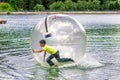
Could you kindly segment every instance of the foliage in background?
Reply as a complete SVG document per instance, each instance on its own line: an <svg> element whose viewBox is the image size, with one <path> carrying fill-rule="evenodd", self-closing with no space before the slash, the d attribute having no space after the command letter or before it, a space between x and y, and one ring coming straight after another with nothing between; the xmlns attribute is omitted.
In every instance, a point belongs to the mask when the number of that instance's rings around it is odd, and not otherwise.
<svg viewBox="0 0 120 80"><path fill-rule="evenodd" d="M44 11L45 9L45 7L43 5L39 4L37 4L34 8L35 11Z"/></svg>
<svg viewBox="0 0 120 80"><path fill-rule="evenodd" d="M89 10L87 11L92 10L120 10L120 0L0 0L1 1L7 3L5 4L9 3L14 10L15 8L15 11L39 11L43 10L41 11L45 10L58 11L82 11ZM1 11L9 11L5 8L5 9ZM2 7L3 6L0 6L0 10Z"/></svg>
<svg viewBox="0 0 120 80"><path fill-rule="evenodd" d="M8 11L6 12L13 11L14 10L9 3L0 3L0 12L1 12Z"/></svg>
<svg viewBox="0 0 120 80"><path fill-rule="evenodd" d="M49 10L55 11L53 10L60 11L64 11L65 10L64 3L62 1L59 1L52 3L49 8L51 9Z"/></svg>
<svg viewBox="0 0 120 80"><path fill-rule="evenodd" d="M77 3L74 2L70 0L65 0L64 4L65 8L65 10L69 11L73 11L77 10Z"/></svg>

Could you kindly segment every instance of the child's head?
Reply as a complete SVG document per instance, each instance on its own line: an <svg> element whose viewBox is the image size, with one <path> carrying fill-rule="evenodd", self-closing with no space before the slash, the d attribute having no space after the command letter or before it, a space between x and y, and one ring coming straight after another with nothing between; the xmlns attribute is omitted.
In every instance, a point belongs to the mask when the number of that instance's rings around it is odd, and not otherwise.
<svg viewBox="0 0 120 80"><path fill-rule="evenodd" d="M40 40L40 46L43 47L45 46L46 42L45 40Z"/></svg>

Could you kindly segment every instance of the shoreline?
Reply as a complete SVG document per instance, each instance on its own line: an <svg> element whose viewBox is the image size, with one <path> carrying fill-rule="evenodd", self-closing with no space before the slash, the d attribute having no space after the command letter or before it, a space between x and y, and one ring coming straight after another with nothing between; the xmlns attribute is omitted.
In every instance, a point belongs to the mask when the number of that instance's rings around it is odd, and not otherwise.
<svg viewBox="0 0 120 80"><path fill-rule="evenodd" d="M0 15L32 15L45 14L120 14L120 11L41 11L39 12L0 12Z"/></svg>

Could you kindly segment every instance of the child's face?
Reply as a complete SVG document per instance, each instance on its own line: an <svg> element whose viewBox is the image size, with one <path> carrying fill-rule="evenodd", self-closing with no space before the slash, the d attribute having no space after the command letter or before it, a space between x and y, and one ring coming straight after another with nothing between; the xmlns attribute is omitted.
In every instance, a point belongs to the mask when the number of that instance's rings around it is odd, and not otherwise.
<svg viewBox="0 0 120 80"><path fill-rule="evenodd" d="M40 43L40 46L43 47L46 45L44 43Z"/></svg>

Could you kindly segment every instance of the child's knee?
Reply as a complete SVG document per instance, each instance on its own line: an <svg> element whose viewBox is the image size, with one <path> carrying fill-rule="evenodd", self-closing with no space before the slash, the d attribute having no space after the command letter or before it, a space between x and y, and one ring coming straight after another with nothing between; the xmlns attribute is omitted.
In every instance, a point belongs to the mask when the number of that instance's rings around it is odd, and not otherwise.
<svg viewBox="0 0 120 80"><path fill-rule="evenodd" d="M50 59L48 57L46 61L49 63L50 61Z"/></svg>
<svg viewBox="0 0 120 80"><path fill-rule="evenodd" d="M50 59L48 57L46 61L49 63L50 61Z"/></svg>
<svg viewBox="0 0 120 80"><path fill-rule="evenodd" d="M61 62L61 59L59 58L56 59L58 60L56 61Z"/></svg>

